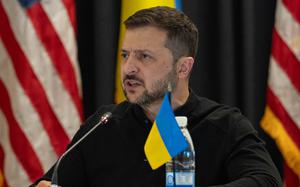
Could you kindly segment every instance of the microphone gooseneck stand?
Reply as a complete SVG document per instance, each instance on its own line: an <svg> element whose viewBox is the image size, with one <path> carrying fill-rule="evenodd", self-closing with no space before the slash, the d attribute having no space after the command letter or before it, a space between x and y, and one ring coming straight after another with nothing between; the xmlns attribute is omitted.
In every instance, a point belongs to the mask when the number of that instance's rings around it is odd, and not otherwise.
<svg viewBox="0 0 300 187"><path fill-rule="evenodd" d="M107 123L109 119L112 115L112 113L110 112L105 112L101 117L99 122L92 128L83 136L76 142L65 152L64 152L62 156L60 156L60 157L56 163L54 168L53 173L51 180L51 187L61 187L58 184L58 170L60 163L65 156L72 150L81 142L92 132L99 126Z"/></svg>

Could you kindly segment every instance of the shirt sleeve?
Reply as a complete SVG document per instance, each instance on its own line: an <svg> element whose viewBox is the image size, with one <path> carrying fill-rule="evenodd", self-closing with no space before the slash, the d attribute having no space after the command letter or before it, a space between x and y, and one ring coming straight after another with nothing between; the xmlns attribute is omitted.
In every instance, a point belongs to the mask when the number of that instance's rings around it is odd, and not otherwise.
<svg viewBox="0 0 300 187"><path fill-rule="evenodd" d="M231 152L226 160L225 165L226 172L230 183L221 186L228 187L236 187L240 186L247 187L276 187L282 186L281 178L269 154L265 148L264 143L258 136L256 130L252 126L250 122L244 117L239 119L233 127L231 134Z"/></svg>

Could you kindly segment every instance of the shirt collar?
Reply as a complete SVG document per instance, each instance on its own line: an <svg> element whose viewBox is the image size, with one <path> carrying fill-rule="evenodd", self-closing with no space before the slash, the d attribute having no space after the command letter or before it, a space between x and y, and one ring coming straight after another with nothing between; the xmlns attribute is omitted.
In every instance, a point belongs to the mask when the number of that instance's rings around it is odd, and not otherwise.
<svg viewBox="0 0 300 187"><path fill-rule="evenodd" d="M177 116L185 116L189 118L191 117L193 109L197 106L197 97L194 92L190 89L189 92L189 96L186 102L181 106L176 109L175 108L174 115ZM151 120L149 120L143 110L139 105L135 104L133 104L133 111L135 116L141 125L145 126L150 129L152 127L152 123Z"/></svg>

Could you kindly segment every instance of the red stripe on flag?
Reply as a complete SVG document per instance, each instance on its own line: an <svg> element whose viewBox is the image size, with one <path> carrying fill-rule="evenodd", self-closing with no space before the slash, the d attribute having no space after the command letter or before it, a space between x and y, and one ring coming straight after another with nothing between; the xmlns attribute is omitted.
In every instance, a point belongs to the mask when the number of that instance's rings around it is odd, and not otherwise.
<svg viewBox="0 0 300 187"><path fill-rule="evenodd" d="M287 166L286 162L284 162L284 166L283 170L284 180L285 187L299 187L300 185L300 181L298 180L300 180L296 174Z"/></svg>
<svg viewBox="0 0 300 187"><path fill-rule="evenodd" d="M13 149L18 159L24 168L28 175L31 181L35 180L43 174L43 170L41 164L30 143L26 137L25 136L18 124L18 123L15 118L12 110L9 96L3 82L0 79L0 107L2 110L7 119L9 126L9 138Z"/></svg>
<svg viewBox="0 0 300 187"><path fill-rule="evenodd" d="M289 11L298 23L299 25L300 23L300 1L298 0L283 0L284 5L286 6Z"/></svg>
<svg viewBox="0 0 300 187"><path fill-rule="evenodd" d="M28 96L30 98L31 102L39 114L44 127L48 134L51 142L55 150L58 155L62 154L65 150L65 148L69 142L69 139L66 133L60 124L51 107L48 101L44 90L42 86L29 64L28 60L20 47L17 42L14 36L3 8L3 7L0 1L0 23L1 27L0 32L0 38L2 38L3 43L9 54L12 60L15 71L18 78L25 92ZM3 100L2 96L0 100Z"/></svg>
<svg viewBox="0 0 300 187"><path fill-rule="evenodd" d="M268 88L267 91L267 102L274 114L279 118L283 125L283 126L287 132L290 136L294 143L297 145L298 149L300 149L300 135L299 137L300 132L299 128L297 126L286 111L279 100L270 88Z"/></svg>
<svg viewBox="0 0 300 187"><path fill-rule="evenodd" d="M67 12L71 23L74 30L74 33L78 33L76 32L77 30L76 15L75 9L76 10L75 4L73 0L62 0L63 3Z"/></svg>
<svg viewBox="0 0 300 187"><path fill-rule="evenodd" d="M279 35L276 29L274 29L273 32L272 56L275 58L277 62L283 70L287 75L292 83L298 91L299 93L300 91L300 63L297 59L296 57Z"/></svg>
<svg viewBox="0 0 300 187"><path fill-rule="evenodd" d="M38 36L43 43L52 61L52 62L56 69L66 89L70 95L76 107L80 117L81 121L83 120L83 116L82 105L78 87L76 79L76 75L70 59L61 41L52 24L47 15L39 3L37 3L28 9L27 8L27 13L31 20L36 30Z"/></svg>

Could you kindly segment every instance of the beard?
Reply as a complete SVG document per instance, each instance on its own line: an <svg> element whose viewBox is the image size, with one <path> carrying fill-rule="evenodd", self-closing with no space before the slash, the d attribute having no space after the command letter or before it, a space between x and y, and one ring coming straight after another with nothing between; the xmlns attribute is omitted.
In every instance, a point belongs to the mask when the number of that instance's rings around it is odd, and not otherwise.
<svg viewBox="0 0 300 187"><path fill-rule="evenodd" d="M157 102L162 100L165 94L168 90L168 87L170 83L171 85L172 90L176 88L177 84L177 74L175 68L173 67L169 73L163 78L152 83L151 87L151 91L150 91L146 89L145 90L136 100L137 101L133 102L141 106L142 107L146 107L153 103ZM143 81L136 77L137 76L126 76L124 80L128 79L137 80L141 82L143 82ZM127 92L126 92L123 87L123 91L126 98L129 102L128 96L127 98Z"/></svg>

